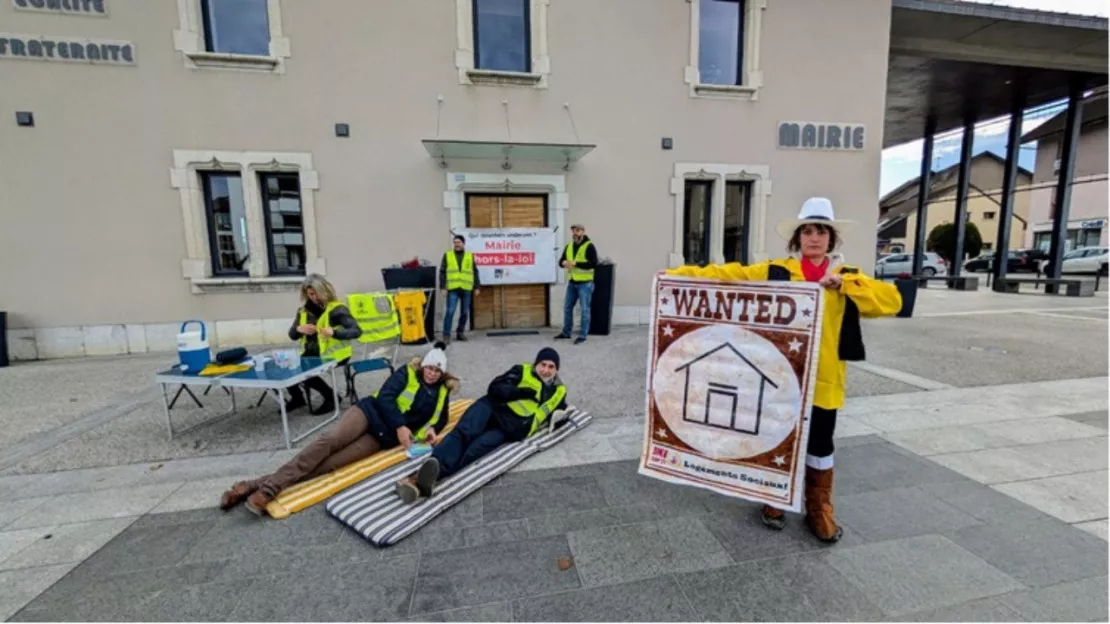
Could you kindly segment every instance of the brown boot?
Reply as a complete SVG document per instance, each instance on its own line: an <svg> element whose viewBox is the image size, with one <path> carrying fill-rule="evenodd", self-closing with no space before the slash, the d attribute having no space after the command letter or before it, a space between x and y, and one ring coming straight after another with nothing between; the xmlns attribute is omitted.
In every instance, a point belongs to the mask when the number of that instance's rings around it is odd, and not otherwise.
<svg viewBox="0 0 1110 624"><path fill-rule="evenodd" d="M395 490L398 495L406 505L410 505L417 501L421 496L417 481L415 477L412 476L401 479L395 486Z"/></svg>
<svg viewBox="0 0 1110 624"><path fill-rule="evenodd" d="M762 511L761 518L764 525L774 530L781 530L785 527L786 523L785 513L780 509L765 504Z"/></svg>
<svg viewBox="0 0 1110 624"><path fill-rule="evenodd" d="M236 483L221 495L220 504L220 510L227 511L241 503L256 490L258 486L256 482L252 481L242 481Z"/></svg>
<svg viewBox="0 0 1110 624"><path fill-rule="evenodd" d="M811 532L820 540L827 543L837 542L842 536L842 530L835 521L832 500L834 473L833 469L819 470L807 466L805 479L806 483L805 493L806 523Z"/></svg>
<svg viewBox="0 0 1110 624"><path fill-rule="evenodd" d="M267 515L266 508L275 497L260 489L250 495L246 502L246 508L256 515L260 516Z"/></svg>

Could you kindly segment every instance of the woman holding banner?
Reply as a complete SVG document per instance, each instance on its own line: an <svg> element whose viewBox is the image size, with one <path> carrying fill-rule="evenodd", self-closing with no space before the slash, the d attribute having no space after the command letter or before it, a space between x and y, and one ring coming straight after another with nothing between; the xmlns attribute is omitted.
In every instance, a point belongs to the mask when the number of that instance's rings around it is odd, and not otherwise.
<svg viewBox="0 0 1110 624"><path fill-rule="evenodd" d="M842 531L835 521L832 502L833 484L833 437L838 409L843 406L845 398L846 362L865 359L859 319L896 315L902 306L901 297L894 285L866 277L857 268L841 264L840 254L831 254L837 249L850 222L835 219L831 201L826 198L810 198L804 202L797 219L790 219L778 224L777 231L788 243L789 257L747 266L734 263L702 267L686 266L666 272L673 275L728 280L777 281L805 281L818 283L825 288L823 320L806 460L805 491L806 524L817 539L833 543L840 539ZM780 531L786 525L785 512L766 505L762 511L763 524Z"/></svg>

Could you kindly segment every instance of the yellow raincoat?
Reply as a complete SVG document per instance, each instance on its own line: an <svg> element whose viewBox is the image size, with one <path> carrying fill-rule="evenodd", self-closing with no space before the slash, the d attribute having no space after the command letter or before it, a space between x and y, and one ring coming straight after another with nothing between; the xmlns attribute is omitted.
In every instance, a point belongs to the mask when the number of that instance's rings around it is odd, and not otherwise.
<svg viewBox="0 0 1110 624"><path fill-rule="evenodd" d="M848 273L844 270L854 268L842 264L833 271L842 276L842 285L839 291L825 289L822 333L813 404L824 409L833 410L842 408L845 398L846 363L839 358L839 343L847 296L857 305L860 317L869 318L895 315L902 307L901 295L894 285L873 279L859 272ZM746 266L736 263L703 267L688 266L667 270L668 275L717 279L724 281L767 281L770 264L780 265L788 270L792 281L805 281L800 260L792 257Z"/></svg>

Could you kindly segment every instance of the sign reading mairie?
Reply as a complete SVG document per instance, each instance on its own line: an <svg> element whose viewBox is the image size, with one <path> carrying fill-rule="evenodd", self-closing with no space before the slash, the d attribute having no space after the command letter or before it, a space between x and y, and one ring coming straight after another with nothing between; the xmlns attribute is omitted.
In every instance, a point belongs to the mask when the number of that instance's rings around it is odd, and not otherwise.
<svg viewBox="0 0 1110 624"><path fill-rule="evenodd" d="M835 150L859 151L865 148L865 126L861 124L794 121L786 121L778 123L778 148L796 149Z"/></svg>
<svg viewBox="0 0 1110 624"><path fill-rule="evenodd" d="M132 66L136 64L134 44L127 41L92 39L73 37L29 35L0 33L0 60L10 59Z"/></svg>
<svg viewBox="0 0 1110 624"><path fill-rule="evenodd" d="M14 8L17 10L50 13L54 14L88 16L107 17L107 0L12 0Z"/></svg>

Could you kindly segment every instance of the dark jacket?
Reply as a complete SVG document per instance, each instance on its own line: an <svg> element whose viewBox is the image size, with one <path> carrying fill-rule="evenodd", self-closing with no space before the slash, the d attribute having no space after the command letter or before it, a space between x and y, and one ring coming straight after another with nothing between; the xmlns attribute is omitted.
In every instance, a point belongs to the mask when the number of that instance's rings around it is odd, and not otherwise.
<svg viewBox="0 0 1110 624"><path fill-rule="evenodd" d="M420 358L413 358L406 366L398 368L383 384L376 397L369 397L360 401L360 408L365 412L374 411L392 432L403 426L407 427L414 433L430 421L435 412L440 386L446 386L449 393L458 388L458 379L446 372L437 384L430 386L424 383L420 369ZM397 404L397 398L404 390L408 381L408 373L406 368L412 368L416 372L420 385L409 411L402 414ZM436 428L438 433L447 422L447 405Z"/></svg>
<svg viewBox="0 0 1110 624"><path fill-rule="evenodd" d="M578 265L578 269L591 270L596 268L598 264L598 257L596 244L591 244L586 251L586 262ZM588 242L592 242L588 236L583 236L582 243L577 245L572 240L564 249L559 258L559 266L562 267L567 255L567 249L570 249L572 258L575 257L580 246Z"/></svg>
<svg viewBox="0 0 1110 624"><path fill-rule="evenodd" d="M439 269L439 285L440 289L446 289L447 280L446 280L447 254L454 253L457 264L461 268L465 251L456 251L452 250L446 251L441 261ZM473 266L473 271L474 289L480 288L480 281L477 263L475 262Z"/></svg>
<svg viewBox="0 0 1110 624"><path fill-rule="evenodd" d="M339 305L329 314L329 322L334 331L334 337L341 340L354 340L361 336L362 331L348 309L345 305ZM306 357L319 357L319 345L316 334L305 336L306 342L302 355ZM306 323L315 325L323 312L323 308L309 301L302 307L307 313ZM302 336L296 329L300 324L300 309L298 309L288 334L291 340L299 341Z"/></svg>
<svg viewBox="0 0 1110 624"><path fill-rule="evenodd" d="M530 429L531 419L523 419L518 416L506 405L510 402L522 399L535 399L534 391L519 386L523 373L522 365L515 365L506 372L494 379L490 384L487 390L487 395L493 407L494 412L502 422L526 423ZM540 403L547 402L556 391L557 383L542 385ZM566 395L557 407L557 409L566 409ZM559 381L557 376L554 381Z"/></svg>

